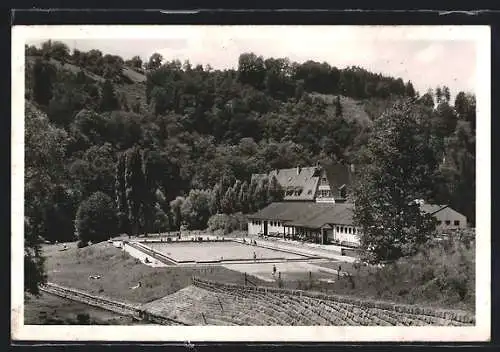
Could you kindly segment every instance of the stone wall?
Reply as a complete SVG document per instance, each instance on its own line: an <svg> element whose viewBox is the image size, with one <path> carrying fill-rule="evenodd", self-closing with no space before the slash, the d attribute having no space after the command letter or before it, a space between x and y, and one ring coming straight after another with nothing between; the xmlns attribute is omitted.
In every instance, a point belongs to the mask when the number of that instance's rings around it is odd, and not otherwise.
<svg viewBox="0 0 500 352"><path fill-rule="evenodd" d="M421 315L444 319L454 321L461 323L475 325L475 316L468 312L439 309L414 305L407 305L390 302L378 301L370 300L348 296L334 295L308 291L284 289L271 287L247 286L210 281L194 277L192 283L196 286L210 290L213 289L222 289L229 292L236 291L242 291L253 292L257 291L269 294L281 294L297 296L301 297L304 296L312 298L350 304L361 307L378 309L406 314Z"/></svg>

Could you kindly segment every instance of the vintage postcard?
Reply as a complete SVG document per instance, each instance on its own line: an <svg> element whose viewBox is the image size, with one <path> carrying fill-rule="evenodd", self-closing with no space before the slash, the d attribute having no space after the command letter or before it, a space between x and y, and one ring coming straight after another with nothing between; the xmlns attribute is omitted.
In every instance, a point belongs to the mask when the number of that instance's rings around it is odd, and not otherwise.
<svg viewBox="0 0 500 352"><path fill-rule="evenodd" d="M189 25L123 26L15 26L12 30L12 340L183 341L402 341L488 341L490 336L490 29L486 26L220 26Z"/></svg>

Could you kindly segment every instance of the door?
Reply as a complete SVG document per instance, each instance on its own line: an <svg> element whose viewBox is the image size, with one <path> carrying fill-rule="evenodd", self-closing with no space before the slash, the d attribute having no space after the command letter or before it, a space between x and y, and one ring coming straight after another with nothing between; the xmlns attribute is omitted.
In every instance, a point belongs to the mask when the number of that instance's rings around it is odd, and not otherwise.
<svg viewBox="0 0 500 352"><path fill-rule="evenodd" d="M322 239L321 244L327 244L328 242L328 233L327 229L322 229Z"/></svg>
<svg viewBox="0 0 500 352"><path fill-rule="evenodd" d="M268 221L264 221L264 236L267 236L268 234Z"/></svg>

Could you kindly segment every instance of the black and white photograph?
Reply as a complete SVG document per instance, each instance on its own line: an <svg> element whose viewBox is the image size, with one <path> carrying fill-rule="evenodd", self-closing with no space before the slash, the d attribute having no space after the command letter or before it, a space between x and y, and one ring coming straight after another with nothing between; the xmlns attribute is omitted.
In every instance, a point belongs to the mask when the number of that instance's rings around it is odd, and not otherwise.
<svg viewBox="0 0 500 352"><path fill-rule="evenodd" d="M189 25L127 26L14 26L12 32L12 325L13 339L191 341L227 340L252 341L484 341L490 338L490 31L486 26L297 26Z"/></svg>

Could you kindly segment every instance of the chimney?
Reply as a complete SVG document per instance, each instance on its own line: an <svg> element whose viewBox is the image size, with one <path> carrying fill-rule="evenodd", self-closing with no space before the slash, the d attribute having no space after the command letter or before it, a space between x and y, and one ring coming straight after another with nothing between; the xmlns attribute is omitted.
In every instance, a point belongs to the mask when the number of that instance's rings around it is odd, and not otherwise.
<svg viewBox="0 0 500 352"><path fill-rule="evenodd" d="M301 171L301 168L298 164L297 169L297 175L299 175Z"/></svg>

